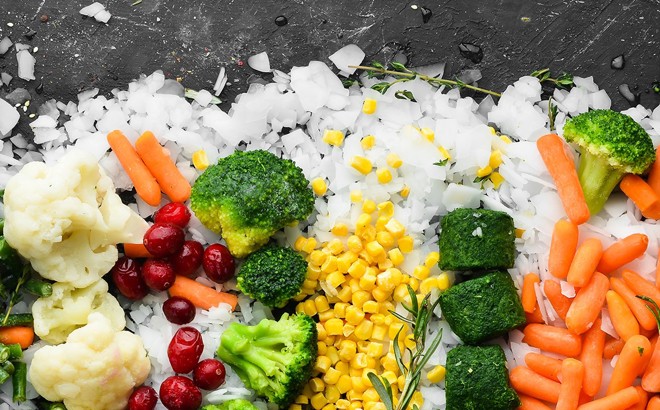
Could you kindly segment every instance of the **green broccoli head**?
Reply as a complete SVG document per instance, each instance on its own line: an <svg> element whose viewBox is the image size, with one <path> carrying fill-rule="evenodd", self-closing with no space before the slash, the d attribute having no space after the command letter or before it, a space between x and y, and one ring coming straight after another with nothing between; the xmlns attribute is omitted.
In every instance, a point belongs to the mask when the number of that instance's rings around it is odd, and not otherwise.
<svg viewBox="0 0 660 410"><path fill-rule="evenodd" d="M592 215L597 213L601 210L610 194L626 173L643 174L655 160L655 153L652 141L647 132L629 116L612 110L593 110L574 117L567 122L563 129L565 139L578 145L581 151L581 157L578 172L579 178L587 204Z"/></svg>
<svg viewBox="0 0 660 410"><path fill-rule="evenodd" d="M223 333L216 356L225 363L230 365L247 387L255 390L258 395L265 398L270 402L278 404L282 408L287 408L301 392L305 384L309 379L317 357L317 346L318 336L316 324L311 317L301 314L291 316L284 314L279 321L265 319L253 327L233 322Z"/></svg>
<svg viewBox="0 0 660 410"><path fill-rule="evenodd" d="M220 404L211 404L203 406L200 410L259 410L256 406L249 401L244 399L232 399L234 400L229 400Z"/></svg>
<svg viewBox="0 0 660 410"><path fill-rule="evenodd" d="M291 248L275 246L266 246L249 255L241 267L237 275L237 286L242 292L270 307L283 307L290 299L298 294L306 277L307 269L307 264L304 258Z"/></svg>
<svg viewBox="0 0 660 410"><path fill-rule="evenodd" d="M260 150L246 152L237 151L219 161L205 170L199 177L193 186L191 196L191 208L205 226L223 236L231 253L237 257L244 257L264 245L275 232L288 225L307 218L313 210L314 197L308 181L299 167L291 160L281 159L269 152Z"/></svg>

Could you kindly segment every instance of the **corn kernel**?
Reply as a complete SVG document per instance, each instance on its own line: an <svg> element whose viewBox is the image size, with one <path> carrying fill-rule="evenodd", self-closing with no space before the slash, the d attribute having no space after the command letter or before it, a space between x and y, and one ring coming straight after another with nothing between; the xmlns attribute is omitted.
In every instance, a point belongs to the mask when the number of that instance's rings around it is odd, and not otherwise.
<svg viewBox="0 0 660 410"><path fill-rule="evenodd" d="M375 259L383 257L385 255L385 251L382 245L376 241L372 241L366 244L366 249L367 253Z"/></svg>
<svg viewBox="0 0 660 410"><path fill-rule="evenodd" d="M359 254L362 249L363 249L362 242L359 237L355 235L351 235L347 240L347 246L349 250L350 251L356 254Z"/></svg>
<svg viewBox="0 0 660 410"><path fill-rule="evenodd" d="M349 400L345 399L339 399L335 404L336 408L342 410L348 410L351 403ZM342 394L346 392L341 392Z"/></svg>
<svg viewBox="0 0 660 410"><path fill-rule="evenodd" d="M439 145L438 148L438 150L442 156L444 160L451 160L451 156L447 149L441 145Z"/></svg>
<svg viewBox="0 0 660 410"><path fill-rule="evenodd" d="M341 394L338 389L335 385L336 383L326 386L326 388L324 394L329 402L329 404L324 407L323 410L329 410L329 406L332 406L332 408L334 410L335 408L334 402L335 403L340 399L341 395Z"/></svg>
<svg viewBox="0 0 660 410"><path fill-rule="evenodd" d="M433 289L438 287L437 286L438 282L436 277L430 277L421 281L420 286L420 291L422 294L426 294L430 293Z"/></svg>
<svg viewBox="0 0 660 410"><path fill-rule="evenodd" d="M425 127L420 130L422 136L430 142L434 142L435 138L435 134L433 129Z"/></svg>
<svg viewBox="0 0 660 410"><path fill-rule="evenodd" d="M368 345L367 352L368 356L377 358L383 355L384 347L383 343L371 342ZM375 327L374 330L375 332Z"/></svg>
<svg viewBox="0 0 660 410"><path fill-rule="evenodd" d="M379 270L383 271L391 268L395 266L394 265L391 260L387 259L383 259L385 260L380 260L377 265Z"/></svg>
<svg viewBox="0 0 660 410"><path fill-rule="evenodd" d="M351 366L351 367L363 369L367 367L367 357L365 353L357 353L350 362Z"/></svg>
<svg viewBox="0 0 660 410"><path fill-rule="evenodd" d="M404 257L400 249L398 248L394 248L389 251L388 252L388 257L391 262L392 262L393 266L398 266L404 262Z"/></svg>
<svg viewBox="0 0 660 410"><path fill-rule="evenodd" d="M327 254L320 250L315 250L310 253L308 258L309 262L316 266L321 266L325 261L327 257Z"/></svg>
<svg viewBox="0 0 660 410"><path fill-rule="evenodd" d="M371 172L373 166L370 160L364 157L360 156L354 156L351 160L350 165L356 170L362 174L365 175Z"/></svg>
<svg viewBox="0 0 660 410"><path fill-rule="evenodd" d="M324 273L329 274L336 271L337 269L337 259L335 256L329 255L321 266L321 272Z"/></svg>
<svg viewBox="0 0 660 410"><path fill-rule="evenodd" d="M360 190L352 190L350 193L350 199L352 203L356 203L361 202L363 198L362 195L362 191Z"/></svg>
<svg viewBox="0 0 660 410"><path fill-rule="evenodd" d="M405 199L406 198L409 196L410 191L410 187L406 185L404 185L402 189L399 193L401 197Z"/></svg>
<svg viewBox="0 0 660 410"><path fill-rule="evenodd" d="M444 366L440 365L437 365L427 373L427 377L430 383L438 383L444 380L446 374L446 370Z"/></svg>
<svg viewBox="0 0 660 410"><path fill-rule="evenodd" d="M408 253L412 251L414 246L414 242L412 237L410 236L404 236L400 238L399 238L397 242L398 246L402 253Z"/></svg>
<svg viewBox="0 0 660 410"><path fill-rule="evenodd" d="M395 289L393 293L393 300L399 303L404 303L408 305L409 305L411 301L407 286L404 284L399 284Z"/></svg>
<svg viewBox="0 0 660 410"><path fill-rule="evenodd" d="M383 184L390 183L393 178L392 172L389 169L385 168L378 168L376 171L377 179L379 183Z"/></svg>
<svg viewBox="0 0 660 410"><path fill-rule="evenodd" d="M352 291L350 287L351 286L343 286L339 291L337 296L341 301L346 303L350 301L352 296Z"/></svg>
<svg viewBox="0 0 660 410"><path fill-rule="evenodd" d="M327 403L327 399L320 391L312 396L310 402L313 408L317 410L321 410Z"/></svg>
<svg viewBox="0 0 660 410"><path fill-rule="evenodd" d="M354 292L352 296L351 301L353 306L359 309L361 309L366 302L371 300L371 296L370 293L364 290L359 290L355 292ZM347 309L346 313L348 314L348 306Z"/></svg>
<svg viewBox="0 0 660 410"><path fill-rule="evenodd" d="M375 136L371 135L367 135L361 139L361 145L362 147L365 151L370 149L374 146L376 141Z"/></svg>
<svg viewBox="0 0 660 410"><path fill-rule="evenodd" d="M448 274L444 272L437 276L436 286L437 286L439 290L443 291L449 288L450 285L449 278Z"/></svg>
<svg viewBox="0 0 660 410"><path fill-rule="evenodd" d="M299 236L294 243L294 248L295 250L302 251L305 246L307 242L307 238L303 237L304 236Z"/></svg>
<svg viewBox="0 0 660 410"><path fill-rule="evenodd" d="M336 406L331 402L331 403L326 404L321 410L336 410ZM327 397L326 399L328 399Z"/></svg>
<svg viewBox="0 0 660 410"><path fill-rule="evenodd" d="M312 392L311 387L309 383L306 383L304 386L302 391L301 394L302 395L306 396L308 399L314 395L314 392Z"/></svg>
<svg viewBox="0 0 660 410"><path fill-rule="evenodd" d="M325 355L327 351L327 347L326 343L325 343L321 341L317 342L317 351L318 355Z"/></svg>
<svg viewBox="0 0 660 410"><path fill-rule="evenodd" d="M351 376L351 379L353 387L352 390L358 393L362 393L367 387L367 385L362 378L362 373L363 373L362 369L359 369L355 368L351 370L354 371L358 372L358 376Z"/></svg>
<svg viewBox="0 0 660 410"><path fill-rule="evenodd" d="M410 408L422 408L422 407L424 400L422 395L420 391L416 391L413 395L412 399L410 403Z"/></svg>
<svg viewBox="0 0 660 410"><path fill-rule="evenodd" d="M332 367L327 370L323 376L323 381L327 384L335 384L338 382L339 378L342 374L334 368Z"/></svg>
<svg viewBox="0 0 660 410"><path fill-rule="evenodd" d="M348 409L349 410L361 410L363 409L363 405L361 401L359 401L361 398L361 394L359 398L354 396L350 399L354 401L351 401Z"/></svg>
<svg viewBox="0 0 660 410"><path fill-rule="evenodd" d="M423 280L427 278L430 274L430 269L424 265L419 265L414 268L412 276L416 278L416 279Z"/></svg>
<svg viewBox="0 0 660 410"><path fill-rule="evenodd" d="M365 314L362 310L353 305L349 305L346 310L346 322L355 326L364 320Z"/></svg>
<svg viewBox="0 0 660 410"><path fill-rule="evenodd" d="M363 103L362 110L363 114L372 114L375 112L377 105L377 100L369 98L366 98Z"/></svg>
<svg viewBox="0 0 660 410"><path fill-rule="evenodd" d="M417 291L419 289L419 285L420 283L418 279L411 276L408 285L415 291Z"/></svg>
<svg viewBox="0 0 660 410"><path fill-rule="evenodd" d="M312 237L307 239L302 249L302 251L303 251L308 254L312 252L317 246L317 242L315 238Z"/></svg>
<svg viewBox="0 0 660 410"><path fill-rule="evenodd" d="M373 290L376 286L376 276L370 273L371 274L365 274L360 277L359 282L359 286L362 290L369 291Z"/></svg>
<svg viewBox="0 0 660 410"><path fill-rule="evenodd" d="M525 230L524 229L516 228L515 231L515 237L518 238L522 238L522 237L525 232Z"/></svg>
<svg viewBox="0 0 660 410"><path fill-rule="evenodd" d="M334 365L341 360L340 359L337 349L333 346L328 346L327 352L326 355L331 361L332 365Z"/></svg>
<svg viewBox="0 0 660 410"><path fill-rule="evenodd" d="M394 353L387 353L381 360L381 364L385 370L387 370L395 372L399 370L396 358L395 357Z"/></svg>
<svg viewBox="0 0 660 410"><path fill-rule="evenodd" d="M496 135L497 133L495 129L496 128L490 127L488 127L490 132L492 135Z"/></svg>
<svg viewBox="0 0 660 410"><path fill-rule="evenodd" d="M363 401L366 402L376 402L380 401L380 397L377 392L373 387L369 387L371 388L366 389L364 393L363 394Z"/></svg>
<svg viewBox="0 0 660 410"><path fill-rule="evenodd" d="M406 380L406 378L404 375L400 375L397 379L397 386L400 390L404 388Z"/></svg>
<svg viewBox="0 0 660 410"><path fill-rule="evenodd" d="M393 237L398 239L402 237L404 235L405 231L405 227L400 222L395 219L390 219L385 226L385 229L390 233L391 233Z"/></svg>
<svg viewBox="0 0 660 410"><path fill-rule="evenodd" d="M480 168L481 169L477 170L476 175L477 177L482 178L487 176L492 173L493 169L489 166L484 166L486 167Z"/></svg>
<svg viewBox="0 0 660 410"><path fill-rule="evenodd" d="M327 243L326 248L334 255L338 255L344 251L344 246L341 240L335 238L331 240L331 241Z"/></svg>
<svg viewBox="0 0 660 410"><path fill-rule="evenodd" d="M347 271L350 276L354 278L359 278L364 275L365 271L366 271L367 265L365 261L361 259L357 259L359 260L354 261L349 267Z"/></svg>
<svg viewBox="0 0 660 410"><path fill-rule="evenodd" d="M390 290L389 292L381 287L377 287L372 291L372 295L374 299L378 302L383 302L387 300L390 296L392 292Z"/></svg>
<svg viewBox="0 0 660 410"><path fill-rule="evenodd" d="M319 321L324 322L335 317L334 314L333 310L330 309L319 313Z"/></svg>
<svg viewBox="0 0 660 410"><path fill-rule="evenodd" d="M354 357L357 352L357 346L355 342L350 340L345 339L340 342L339 351L339 355L342 361L350 361Z"/></svg>
<svg viewBox="0 0 660 410"><path fill-rule="evenodd" d="M344 133L339 130L335 130L325 129L323 136L322 141L330 145L337 146L341 146L344 140Z"/></svg>
<svg viewBox="0 0 660 410"><path fill-rule="evenodd" d="M394 244L395 240L394 236L391 233L386 231L381 231L383 232L378 232L376 235L376 239L378 243L382 245L383 247L388 248L392 247Z"/></svg>
<svg viewBox="0 0 660 410"><path fill-rule="evenodd" d="M195 168L200 171L204 171L209 165L210 164L206 152L203 150L198 150L193 153L192 157L192 161Z"/></svg>
<svg viewBox="0 0 660 410"><path fill-rule="evenodd" d="M424 264L427 268L431 268L436 265L438 264L440 256L438 252L430 252L426 257L424 263Z"/></svg>
<svg viewBox="0 0 660 410"><path fill-rule="evenodd" d="M495 189L498 189L505 179L504 178L499 172L494 172L490 174L490 179L493 184Z"/></svg>
<svg viewBox="0 0 660 410"><path fill-rule="evenodd" d="M314 298L314 302L317 312L324 312L330 309L329 304L327 299L325 295L320 295Z"/></svg>
<svg viewBox="0 0 660 410"><path fill-rule="evenodd" d="M348 233L348 226L344 223L337 223L331 230L332 234L336 235L337 236L346 236Z"/></svg>
<svg viewBox="0 0 660 410"><path fill-rule="evenodd" d="M392 386L396 385L397 381L397 375L392 371L386 371L381 374L381 377L387 379L390 385Z"/></svg>
<svg viewBox="0 0 660 410"><path fill-rule="evenodd" d="M393 153L389 153L386 157L386 162L390 167L395 168L395 169L400 167L404 164L402 160L397 154Z"/></svg>
<svg viewBox="0 0 660 410"><path fill-rule="evenodd" d="M492 169L496 169L497 168L501 165L502 161L502 152L499 150L495 150L491 152L489 159L489 165Z"/></svg>
<svg viewBox="0 0 660 410"><path fill-rule="evenodd" d="M370 226L367 226L359 232L359 235L365 242L369 242L374 241L377 233L376 227L372 225L368 225Z"/></svg>
<svg viewBox="0 0 660 410"><path fill-rule="evenodd" d="M329 369L332 364L330 359L329 357L324 355L325 356L318 356L313 370L321 373L324 373Z"/></svg>
<svg viewBox="0 0 660 410"><path fill-rule="evenodd" d="M295 403L300 404L308 404L309 402L309 397L305 396L307 395L300 394L302 395L297 396L295 400L294 399Z"/></svg>
<svg viewBox="0 0 660 410"><path fill-rule="evenodd" d="M364 320L356 326L354 333L356 337L360 340L367 340L372 337L374 325L370 320Z"/></svg>
<svg viewBox="0 0 660 410"><path fill-rule="evenodd" d="M324 381L317 377L313 377L315 378L310 379L309 383L311 387L311 388L314 393L321 392L325 389L325 385Z"/></svg>
<svg viewBox="0 0 660 410"><path fill-rule="evenodd" d="M401 330L401 334L405 334L405 325L400 322L396 322L398 323L394 323L390 324L388 331L388 335L391 340L395 339Z"/></svg>
<svg viewBox="0 0 660 410"><path fill-rule="evenodd" d="M340 377L338 382L336 386L341 394L345 393L353 388L353 386L351 378L348 374L342 374Z"/></svg>
<svg viewBox="0 0 660 410"><path fill-rule="evenodd" d="M317 312L316 307L313 300L307 299L304 303L304 313L309 316L313 316L317 314Z"/></svg>
<svg viewBox="0 0 660 410"><path fill-rule="evenodd" d="M348 305L347 303L339 302L341 303L336 303L333 308L333 311L337 319L338 318L344 318L345 316L345 312Z"/></svg>
<svg viewBox="0 0 660 410"><path fill-rule="evenodd" d="M374 368L367 368L369 367L362 369L362 379L366 387L365 391L374 385L372 383L368 376L371 373L375 373L376 375L378 374L375 370Z"/></svg>
<svg viewBox="0 0 660 410"><path fill-rule="evenodd" d="M344 324L342 320L338 318L334 318L327 321L324 325L326 331L329 336L337 335L341 335L342 333L342 329Z"/></svg>
<svg viewBox="0 0 660 410"><path fill-rule="evenodd" d="M416 343L414 339L414 335L410 334L409 334L405 337L404 342L404 344L407 348L412 350L413 349L416 347Z"/></svg>
<svg viewBox="0 0 660 410"><path fill-rule="evenodd" d="M324 179L320 177L316 178L311 181L311 186L314 193L319 196L324 196L327 191L327 185Z"/></svg>
<svg viewBox="0 0 660 410"><path fill-rule="evenodd" d="M500 135L500 140L502 141L506 144L511 144L512 142L512 141L508 136L504 135Z"/></svg>
<svg viewBox="0 0 660 410"><path fill-rule="evenodd" d="M376 209L377 207L376 203L372 200L369 200L369 199L364 201L362 208L363 212L369 214L373 213ZM371 218L370 221L371 223Z"/></svg>
<svg viewBox="0 0 660 410"><path fill-rule="evenodd" d="M302 406L299 404L292 404L289 406L289 410L302 410Z"/></svg>

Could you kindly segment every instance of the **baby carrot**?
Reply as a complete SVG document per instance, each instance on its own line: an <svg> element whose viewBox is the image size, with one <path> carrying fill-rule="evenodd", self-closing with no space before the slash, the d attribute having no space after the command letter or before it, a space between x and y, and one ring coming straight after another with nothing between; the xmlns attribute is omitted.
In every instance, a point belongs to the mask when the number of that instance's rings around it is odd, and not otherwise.
<svg viewBox="0 0 660 410"><path fill-rule="evenodd" d="M634 335L626 341L613 370L609 384L606 391L606 395L610 395L632 385L633 381L639 376L648 362L652 354L650 342L647 338L641 335Z"/></svg>
<svg viewBox="0 0 660 410"><path fill-rule="evenodd" d="M578 227L569 220L562 219L557 221L554 227L549 253L548 268L552 275L560 279L565 279L568 273L572 261L577 248L578 238Z"/></svg>
<svg viewBox="0 0 660 410"><path fill-rule="evenodd" d="M529 313L525 312L526 319L526 323L545 323L543 316L540 310L537 306L532 313Z"/></svg>
<svg viewBox="0 0 660 410"><path fill-rule="evenodd" d="M20 326L12 326L8 327L0 327L0 343L7 345L12 344L18 343L22 349L26 349L33 343L35 334L32 327Z"/></svg>
<svg viewBox="0 0 660 410"><path fill-rule="evenodd" d="M568 311L573 299L567 297L562 294L561 286L558 282L551 280L545 280L543 283L543 288L545 295L551 304L553 308L560 318L565 321L566 317L566 314Z"/></svg>
<svg viewBox="0 0 660 410"><path fill-rule="evenodd" d="M130 244L127 243L123 244L124 252L125 256L133 258L148 258L153 256L146 248L143 243L135 244Z"/></svg>
<svg viewBox="0 0 660 410"><path fill-rule="evenodd" d="M523 341L531 346L536 347L544 351L556 353L571 357L575 357L579 355L582 347L581 337L566 329L543 324L537 324L533 323L526 326L523 331L524 335Z"/></svg>
<svg viewBox="0 0 660 410"><path fill-rule="evenodd" d="M642 376L642 386L646 391L655 393L660 392L660 345L658 342L658 337L654 338L655 343L651 357L647 366ZM649 310L653 312L654 316L658 322L658 326L660 327L660 310L657 304L650 299L646 299L649 303Z"/></svg>
<svg viewBox="0 0 660 410"><path fill-rule="evenodd" d="M602 248L602 244L600 240L596 238L589 238L582 243L578 248L569 269L567 276L567 281L575 287L581 287L585 286L595 271L603 253Z"/></svg>
<svg viewBox="0 0 660 410"><path fill-rule="evenodd" d="M595 272L588 283L578 291L566 315L566 324L569 330L575 334L579 335L587 331L592 325L598 316L605 300L606 294L610 285L606 276L598 272Z"/></svg>
<svg viewBox="0 0 660 410"><path fill-rule="evenodd" d="M550 174L556 185L558 194L568 217L574 224L579 225L587 221L590 217L590 213L578 178L573 159L567 154L565 144L562 138L555 134L549 134L541 137L537 141L537 147L542 158Z"/></svg>
<svg viewBox="0 0 660 410"><path fill-rule="evenodd" d="M656 282L656 287L660 287L660 257L658 257L656 264L656 271L655 278ZM660 250L659 248L658 253L660 256Z"/></svg>
<svg viewBox="0 0 660 410"><path fill-rule="evenodd" d="M628 236L614 243L604 250L596 270L607 275L612 272L637 258L643 255L647 248L648 244L648 237L643 234L636 233Z"/></svg>
<svg viewBox="0 0 660 410"><path fill-rule="evenodd" d="M640 401L636 404L632 406L627 408L626 410L645 410L648 402L649 396L648 392L644 390L641 386L634 386L640 398Z"/></svg>
<svg viewBox="0 0 660 410"><path fill-rule="evenodd" d="M637 273L628 269L622 271L622 278L627 286L637 295L642 295L651 298L656 304L660 305L660 290L652 283Z"/></svg>
<svg viewBox="0 0 660 410"><path fill-rule="evenodd" d="M583 338L582 351L579 357L584 366L583 392L589 396L594 396L600 389L602 378L602 360L606 334L601 329L601 319L597 318L592 327L584 334Z"/></svg>
<svg viewBox="0 0 660 410"><path fill-rule="evenodd" d="M644 217L654 219L660 219L660 195L654 191L652 187L643 180L640 176L632 174L627 174L620 182L620 188L635 204L640 210Z"/></svg>
<svg viewBox="0 0 660 410"><path fill-rule="evenodd" d="M520 394L519 397L521 405L517 410L551 410L551 407L548 406L541 401L535 398L526 395Z"/></svg>
<svg viewBox="0 0 660 410"><path fill-rule="evenodd" d="M606 293L607 306L613 326L619 336L626 342L630 337L640 333L640 327L635 317L623 298L614 291L611 290Z"/></svg>
<svg viewBox="0 0 660 410"><path fill-rule="evenodd" d="M154 206L159 205L161 200L161 190L155 178L144 163L130 142L120 130L111 131L107 136L107 141L134 185L137 193L147 204Z"/></svg>
<svg viewBox="0 0 660 410"><path fill-rule="evenodd" d="M578 407L578 410L625 410L639 402L641 399L635 387L631 386L612 394L582 405Z"/></svg>
<svg viewBox="0 0 660 410"><path fill-rule="evenodd" d="M146 131L140 136L136 142L136 149L138 154L149 170L155 177L163 192L174 202L184 202L189 198L191 191L191 187L189 183L183 176L170 157L164 150L154 135L150 131Z"/></svg>
<svg viewBox="0 0 660 410"><path fill-rule="evenodd" d="M660 396L655 396L651 397L647 404L646 410L660 410Z"/></svg>
<svg viewBox="0 0 660 410"><path fill-rule="evenodd" d="M525 364L532 370L542 376L555 381L560 381L559 376L561 372L562 365L562 361L539 353L530 352L525 355Z"/></svg>
<svg viewBox="0 0 660 410"><path fill-rule="evenodd" d="M660 150L656 150L656 158L650 169L647 180L647 182L656 193L660 196Z"/></svg>
<svg viewBox="0 0 660 410"><path fill-rule="evenodd" d="M189 300L197 307L207 310L213 307L216 307L222 303L229 304L234 311L238 301L238 297L230 293L219 292L192 279L177 274L174 284L168 289L170 296L178 296L183 297Z"/></svg>
<svg viewBox="0 0 660 410"><path fill-rule="evenodd" d="M540 283L540 279L538 275L534 273L530 273L525 275L523 281L521 300L524 311L528 313L533 313L538 305L537 301L535 288L535 284Z"/></svg>
<svg viewBox="0 0 660 410"><path fill-rule="evenodd" d="M654 316L648 309L645 302L637 298L635 293L628 287L624 281L618 278L610 278L610 287L615 291L623 298L637 320L641 327L647 330L651 330L655 329L657 325Z"/></svg>
<svg viewBox="0 0 660 410"><path fill-rule="evenodd" d="M579 361L572 358L567 358L562 361L561 374L562 378L560 392L557 403L556 410L572 410L577 409L583 382L584 372L584 365Z"/></svg>
<svg viewBox="0 0 660 410"><path fill-rule="evenodd" d="M617 339L607 335L603 350L603 358L609 360L620 353L625 343L625 341L621 339Z"/></svg>
<svg viewBox="0 0 660 410"><path fill-rule="evenodd" d="M553 403L557 402L561 388L560 383L546 378L523 366L518 366L511 370L510 375L510 383L516 392L542 400Z"/></svg>

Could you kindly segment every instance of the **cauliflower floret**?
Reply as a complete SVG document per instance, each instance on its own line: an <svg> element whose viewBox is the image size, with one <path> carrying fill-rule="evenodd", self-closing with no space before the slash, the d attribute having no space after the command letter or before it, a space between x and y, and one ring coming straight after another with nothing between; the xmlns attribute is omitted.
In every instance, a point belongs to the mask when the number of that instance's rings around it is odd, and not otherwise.
<svg viewBox="0 0 660 410"><path fill-rule="evenodd" d="M123 330L126 324L124 312L116 299L108 291L108 284L102 279L85 288L74 288L68 283L54 283L52 296L37 299L33 304L32 311L34 318L34 331L42 339L52 344L58 344L64 342L69 334L76 329L86 324L89 314L93 312L99 312L109 319L113 330L118 331Z"/></svg>
<svg viewBox="0 0 660 410"><path fill-rule="evenodd" d="M86 287L97 281L111 269L118 256L117 243L139 243L148 228L146 221L122 203L114 188L112 181L103 171L93 158L81 151L71 150L54 165L50 167L40 161L26 164L21 171L8 181L4 194L5 218L4 235L9 244L30 261L34 269L44 277L59 282L68 282L79 288Z"/></svg>
<svg viewBox="0 0 660 410"><path fill-rule="evenodd" d="M100 313L93 313L89 316L87 325L72 332L64 344L53 346L45 346L36 351L30 367L28 377L38 393L49 401L63 401L68 410L104 410L125 409L130 395L134 387L144 382L150 370L150 363L140 337L127 331L116 332L111 322Z"/></svg>

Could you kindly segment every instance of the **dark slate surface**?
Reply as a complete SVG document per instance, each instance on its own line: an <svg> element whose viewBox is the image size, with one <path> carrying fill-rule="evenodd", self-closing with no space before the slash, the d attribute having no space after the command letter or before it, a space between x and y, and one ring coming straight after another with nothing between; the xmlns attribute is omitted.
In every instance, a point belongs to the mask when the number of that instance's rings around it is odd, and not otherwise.
<svg viewBox="0 0 660 410"><path fill-rule="evenodd" d="M116 87L122 88L140 74L162 68L168 78L180 78L186 87L211 89L221 65L227 67L231 85L222 94L225 106L258 75L243 62L252 54L267 50L273 68L285 70L313 59L327 62L327 56L345 44L356 43L367 53L367 59L389 60L398 53L406 56L409 65L422 65L445 61L449 76L474 66L484 73L480 86L500 91L517 78L539 68L549 67L555 72L565 71L582 76L593 75L597 83L608 91L616 109L625 109L630 105L617 91L618 84L627 83L641 95L641 103L652 108L660 104L660 95L649 91L652 83L660 78L660 0L605 1L601 0L452 0L427 2L386 0L145 0L132 7L133 0L100 0L114 16L107 25L79 15L78 10L94 0L0 0L0 37L9 35L14 42L22 42L38 48L36 72L37 80L27 83L17 78L16 57L13 49L0 59L0 70L16 76L11 85L0 90L0 97L17 87L27 87L33 95L31 110L45 99L72 100L79 91L98 86L104 94ZM463 41L482 47L483 61L475 63L459 54L459 45ZM625 54L626 64L623 70L610 69L611 58ZM288 25L279 27L274 20L281 15L288 19ZM32 29L37 32L31 41L23 36ZM42 81L44 91L38 96L34 90ZM424 23L424 7L433 13ZM28 130L25 117L19 129ZM39 21L44 14L48 16L47 24Z"/></svg>

